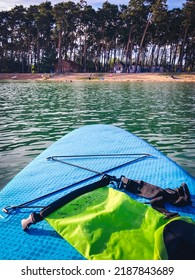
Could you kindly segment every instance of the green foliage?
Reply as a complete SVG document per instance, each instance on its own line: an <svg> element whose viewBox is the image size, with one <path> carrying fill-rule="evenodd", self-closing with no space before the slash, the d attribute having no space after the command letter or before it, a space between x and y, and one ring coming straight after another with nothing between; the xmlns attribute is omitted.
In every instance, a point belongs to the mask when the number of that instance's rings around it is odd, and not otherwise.
<svg viewBox="0 0 195 280"><path fill-rule="evenodd" d="M53 5L48 1L44 2L39 5L31 5L26 9L22 5L13 7L10 11L4 11L0 12L0 72L47 72L54 71L56 61L58 61L59 68L63 60L71 60L78 63L84 71L110 71L117 60L123 62L127 68L131 64L146 66L158 65L162 64L171 66L172 69L178 66L194 70L195 64L194 38L195 36L195 9L194 0L187 0L182 9L167 10L167 0L130 0L128 5L119 5L112 4L107 1L103 3L102 7L96 10L84 0L80 0L77 4L71 1L63 2Z"/></svg>

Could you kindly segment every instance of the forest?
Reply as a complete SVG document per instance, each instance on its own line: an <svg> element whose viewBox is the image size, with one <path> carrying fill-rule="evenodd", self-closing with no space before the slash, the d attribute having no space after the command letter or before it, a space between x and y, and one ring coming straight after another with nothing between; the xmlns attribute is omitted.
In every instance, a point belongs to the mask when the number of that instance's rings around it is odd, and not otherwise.
<svg viewBox="0 0 195 280"><path fill-rule="evenodd" d="M128 72L132 65L135 72L138 68L142 71L158 71L159 67L163 67L164 71L176 72L177 71L195 71L195 0L186 0L181 9L180 8L168 9L167 0L130 0L127 5L122 4L118 5L112 4L107 1L103 3L101 8L95 9L84 0L80 0L79 4L71 1L63 2L53 5L48 1L43 2L39 5L30 5L27 9L21 5L17 6L10 10L0 12L0 73L53 73L57 64L59 73L62 72L62 61L71 61L79 65L81 72L111 72L115 63L119 62L124 65L124 71Z"/></svg>

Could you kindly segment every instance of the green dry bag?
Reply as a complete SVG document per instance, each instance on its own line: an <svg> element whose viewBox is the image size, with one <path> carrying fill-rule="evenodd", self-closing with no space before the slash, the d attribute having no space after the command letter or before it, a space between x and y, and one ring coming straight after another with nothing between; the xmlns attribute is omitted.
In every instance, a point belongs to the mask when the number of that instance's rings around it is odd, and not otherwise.
<svg viewBox="0 0 195 280"><path fill-rule="evenodd" d="M171 223L174 222L178 223L183 222L191 226L192 234L192 244L194 240L195 225L191 220L179 217L169 220L164 219L164 215L155 210L149 206L141 203L133 199L125 193L109 187L102 187L82 195L74 199L50 214L45 218L54 229L86 258L90 260L147 260L176 258L173 244L178 243L178 240L170 243L170 238ZM170 251L167 250L165 242L169 243Z"/></svg>

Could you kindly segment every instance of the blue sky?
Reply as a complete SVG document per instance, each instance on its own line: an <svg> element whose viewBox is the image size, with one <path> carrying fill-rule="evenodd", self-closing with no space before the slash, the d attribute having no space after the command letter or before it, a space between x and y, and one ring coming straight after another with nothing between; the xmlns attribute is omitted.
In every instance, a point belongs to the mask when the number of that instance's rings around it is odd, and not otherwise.
<svg viewBox="0 0 195 280"><path fill-rule="evenodd" d="M24 7L28 7L31 5L36 5L46 1L42 0L0 0L0 11L4 10L8 10L14 7L16 6L14 5L23 5ZM184 0L167 0L167 3L169 7L169 9L177 8L177 7L181 8L183 3L187 2ZM103 2L106 2L103 0L104 1L96 0L87 0L87 2L88 4L93 6L94 8L101 7ZM120 5L118 4L126 4L130 1L128 0L109 0L109 3ZM51 3L54 4L59 3L64 1L62 0L50 0ZM73 2L79 2L79 0L70 0Z"/></svg>

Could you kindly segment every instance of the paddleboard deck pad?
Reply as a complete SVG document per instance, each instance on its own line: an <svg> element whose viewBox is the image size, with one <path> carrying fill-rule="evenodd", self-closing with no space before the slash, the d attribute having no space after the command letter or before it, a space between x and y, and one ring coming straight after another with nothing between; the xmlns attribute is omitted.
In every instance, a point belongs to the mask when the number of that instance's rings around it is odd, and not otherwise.
<svg viewBox="0 0 195 280"><path fill-rule="evenodd" d="M111 248L117 248L118 238L109 239L114 244L108 244L109 254L89 253L83 253L86 236L78 232L81 241L75 241L70 232L68 237L64 239L67 235L61 232L55 224L55 212L39 223L31 226L28 231L24 231L21 226L21 220L29 216L32 211L39 212L43 208L64 196L87 185L92 184L101 179L104 173L119 178L123 175L134 180L142 180L160 187L164 189L168 188L175 189L185 182L188 186L193 204L195 197L195 179L174 162L144 140L120 128L109 125L89 125L74 130L57 141L44 151L12 179L0 193L0 209L11 209L13 205L22 205L26 202L33 201L26 206L35 208L17 208L9 213L1 212L0 219L1 248L0 253L0 259L16 260L56 260L97 259L109 259L128 259L128 253L122 254L113 253ZM114 186L104 187L95 191L100 213L108 204L107 198L113 201L117 191ZM125 200L124 196L134 204L138 203L145 211L155 211L161 221L163 215L145 204L147 202L145 198L132 194L120 193L121 201ZM176 207L169 204L165 207L172 212L176 212L182 217L186 217L191 221L195 221L195 209L192 204L184 207ZM65 205L63 215L68 212L64 226L65 230L69 226L71 213L70 205ZM146 253L130 257L133 259L137 258L152 259L152 255ZM121 215L126 210L118 204L113 202L114 206L119 205L117 212ZM75 201L82 204L82 199L90 201L89 194L80 197L81 201ZM108 231L104 234L97 231L95 235L108 236ZM83 222L71 218L74 225ZM108 227L109 231L113 227L110 219ZM121 223L118 230L126 231ZM104 202L101 206L99 200L102 196ZM90 205L95 207L94 213L97 212L96 205ZM80 207L75 207L80 214ZM96 244L94 251L100 246ZM96 237L91 236L91 241ZM84 209L86 215L88 210ZM98 226L100 231L100 223Z"/></svg>

